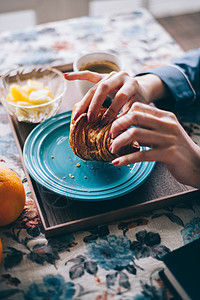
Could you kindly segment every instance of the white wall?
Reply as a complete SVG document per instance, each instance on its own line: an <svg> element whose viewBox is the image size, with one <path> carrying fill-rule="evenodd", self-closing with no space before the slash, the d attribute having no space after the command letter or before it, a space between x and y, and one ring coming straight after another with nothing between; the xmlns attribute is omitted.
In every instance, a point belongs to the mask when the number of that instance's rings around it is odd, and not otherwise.
<svg viewBox="0 0 200 300"><path fill-rule="evenodd" d="M89 9L90 15L97 15L101 13L105 13L109 11L117 13L131 11L139 6L147 8L155 17L162 17L172 15L176 15L195 12L200 10L200 0L143 0L91 0L89 5Z"/></svg>
<svg viewBox="0 0 200 300"><path fill-rule="evenodd" d="M189 13L197 11L200 11L200 0L122 0L0 0L0 31L16 29L20 29L26 26L38 24L70 18L88 15L96 15L110 13L123 13L130 12L139 7L146 7L156 17L160 17L179 14Z"/></svg>
<svg viewBox="0 0 200 300"><path fill-rule="evenodd" d="M96 1L91 1L89 4L89 14L92 16L96 16L101 14L114 13L124 13L132 11L138 7L144 6L143 5L143 0L100 0Z"/></svg>
<svg viewBox="0 0 200 300"><path fill-rule="evenodd" d="M183 14L196 12L199 11L200 11L200 0L152 0L148 0L148 7L152 14L156 17L161 17L166 16Z"/></svg>
<svg viewBox="0 0 200 300"><path fill-rule="evenodd" d="M11 12L21 11L28 10L32 10L35 12L36 20L36 24L46 23L46 22L59 20L87 15L88 15L89 11L89 2L92 0L0 0L0 15Z"/></svg>
<svg viewBox="0 0 200 300"><path fill-rule="evenodd" d="M0 32L8 30L18 29L22 29L25 27L32 26L36 25L36 16L34 11L32 10L24 10L22 11L12 12L1 14L0 15Z"/></svg>

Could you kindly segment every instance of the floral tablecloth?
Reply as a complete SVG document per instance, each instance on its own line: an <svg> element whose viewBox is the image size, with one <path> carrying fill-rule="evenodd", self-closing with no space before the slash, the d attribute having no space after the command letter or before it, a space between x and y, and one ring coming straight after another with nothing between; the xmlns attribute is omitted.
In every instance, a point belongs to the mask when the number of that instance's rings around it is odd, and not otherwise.
<svg viewBox="0 0 200 300"><path fill-rule="evenodd" d="M161 257L165 254L195 239L200 237L200 201L187 202L126 220L96 227L88 231L70 233L46 240L21 163L4 108L0 104L0 165L13 169L20 177L25 187L27 199L25 208L22 214L16 222L7 227L0 229L0 235L3 245L3 259L0 269L0 299L24 299L29 300L56 299L94 299L98 300L115 299L133 300L152 299L171 299L172 296L163 284L158 275L159 270L163 268ZM133 74L148 66L167 62L181 54L182 50L163 29L159 26L148 12L144 10L139 10L129 14L106 17L85 17L46 24L20 31L6 32L0 35L0 74L17 65L30 64L38 64L59 65L71 63L77 54L101 49L113 52L120 55ZM190 119L187 125L199 134L199 125L191 127Z"/></svg>
<svg viewBox="0 0 200 300"><path fill-rule="evenodd" d="M104 50L118 54L122 59L127 68L128 65L133 73L138 72L143 65L149 63L153 64L166 62L172 58L180 55L181 49L163 29L155 21L153 17L144 10L139 10L132 13L123 15L106 17L85 17L66 20L53 23L49 23L35 27L25 29L22 31L5 32L0 35L0 74L6 73L4 72L19 65L32 64L46 64L55 66L72 63L75 58L80 54L86 53L90 51L95 51Z"/></svg>

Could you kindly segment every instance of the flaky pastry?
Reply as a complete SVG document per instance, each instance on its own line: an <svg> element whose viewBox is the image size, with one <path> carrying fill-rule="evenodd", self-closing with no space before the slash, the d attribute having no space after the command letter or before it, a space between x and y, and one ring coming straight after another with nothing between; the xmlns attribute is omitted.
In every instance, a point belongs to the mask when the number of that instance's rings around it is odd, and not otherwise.
<svg viewBox="0 0 200 300"><path fill-rule="evenodd" d="M107 109L102 106L96 120L94 122L88 123L87 118L87 113L82 113L74 122L73 118L71 121L70 128L70 133L69 142L70 146L75 154L84 160L94 160L98 161L107 162L111 161L116 158L116 157L135 152L140 150L140 147L137 141L132 142L132 143L121 148L117 154L112 154L109 150L110 145L111 145L113 140L110 138L109 134L112 123L108 124L109 125L102 126L100 122L102 117L106 110Z"/></svg>

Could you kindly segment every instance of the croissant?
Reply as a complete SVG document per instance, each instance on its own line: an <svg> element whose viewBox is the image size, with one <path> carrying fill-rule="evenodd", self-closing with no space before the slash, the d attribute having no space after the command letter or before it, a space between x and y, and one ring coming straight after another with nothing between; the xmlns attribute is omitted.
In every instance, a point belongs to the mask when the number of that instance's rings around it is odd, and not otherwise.
<svg viewBox="0 0 200 300"><path fill-rule="evenodd" d="M117 154L112 154L109 150L110 145L111 145L113 140L110 138L109 134L112 123L105 126L101 126L100 123L102 117L106 110L107 109L102 106L96 120L92 123L88 123L87 118L87 113L82 113L75 121L71 118L70 130L69 143L71 148L75 154L79 157L84 160L93 160L105 162L109 162L119 156L135 152L140 150L139 142L135 141L130 144L123 147L120 150Z"/></svg>

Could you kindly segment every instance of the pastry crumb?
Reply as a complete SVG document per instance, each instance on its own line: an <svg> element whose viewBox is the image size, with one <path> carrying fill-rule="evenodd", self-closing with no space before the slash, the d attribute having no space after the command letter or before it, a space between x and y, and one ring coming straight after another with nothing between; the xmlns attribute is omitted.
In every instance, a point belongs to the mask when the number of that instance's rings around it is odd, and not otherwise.
<svg viewBox="0 0 200 300"><path fill-rule="evenodd" d="M75 177L71 174L69 174L69 177L73 179Z"/></svg>
<svg viewBox="0 0 200 300"><path fill-rule="evenodd" d="M61 177L64 179L66 179L66 176Z"/></svg>
<svg viewBox="0 0 200 300"><path fill-rule="evenodd" d="M84 176L84 179L87 179L87 176Z"/></svg>
<svg viewBox="0 0 200 300"><path fill-rule="evenodd" d="M53 159L54 157L52 154L51 158Z"/></svg>
<svg viewBox="0 0 200 300"><path fill-rule="evenodd" d="M76 167L80 167L81 165L82 164L78 163L77 162Z"/></svg>
<svg viewBox="0 0 200 300"><path fill-rule="evenodd" d="M90 193L90 191L86 191L89 193Z"/></svg>
<svg viewBox="0 0 200 300"><path fill-rule="evenodd" d="M129 163L127 166L127 167L131 167Z"/></svg>

